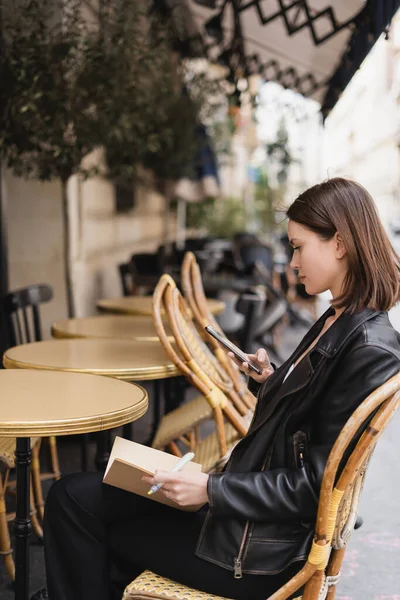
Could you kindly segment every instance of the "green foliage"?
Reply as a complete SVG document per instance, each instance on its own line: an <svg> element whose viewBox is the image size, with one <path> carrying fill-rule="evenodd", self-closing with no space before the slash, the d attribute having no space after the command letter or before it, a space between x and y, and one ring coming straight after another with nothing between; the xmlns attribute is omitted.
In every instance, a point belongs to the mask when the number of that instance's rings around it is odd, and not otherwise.
<svg viewBox="0 0 400 600"><path fill-rule="evenodd" d="M100 133L93 105L93 89L97 86L96 73L87 73L89 63L87 59L86 26L80 14L79 2L72 0L64 7L55 12L54 3L49 0L3 0L4 36L0 64L1 89L0 94L0 154L17 175L32 176L45 180L57 177L64 181L79 168L82 158L100 143ZM79 85L83 76L92 83L91 87Z"/></svg>
<svg viewBox="0 0 400 600"><path fill-rule="evenodd" d="M184 7L175 6L174 20L163 18L155 13L149 13L149 2L133 0L114 0L111 4L114 8L102 14L101 23L102 36L97 40L98 70L103 80L113 82L113 89L108 103L102 105L100 97L96 103L101 106L101 116L103 123L107 123L109 132L104 142L109 173L111 178L128 181L137 176L136 166L140 164L153 171L157 181L172 180L194 176L195 160L201 140L197 133L198 123L207 117L213 108L208 101L220 89L218 83L210 82L203 73L196 74L172 51L176 38L176 25L179 20L179 10L184 11ZM106 54L108 62L103 61Z"/></svg>
<svg viewBox="0 0 400 600"><path fill-rule="evenodd" d="M112 3L113 8L101 16L101 36L93 36L92 43L98 62L98 71L105 82L112 82L112 90L108 90L109 100L102 103L101 96L97 99L102 121L107 124L109 133L104 139L110 177L128 180L136 177L136 165L140 163L153 170L158 179L179 177L186 174L187 167L194 155L196 138L194 133L198 115L197 107L189 96L182 93L182 79L177 58L172 52L173 34L170 24L153 14L148 13L149 3L130 0L119 0Z"/></svg>
<svg viewBox="0 0 400 600"><path fill-rule="evenodd" d="M229 197L215 199L209 199L201 203L189 204L187 214L187 227L200 227L206 229L207 233L220 237L232 237L236 232L246 230L246 219L245 206L243 200L239 198Z"/></svg>
<svg viewBox="0 0 400 600"><path fill-rule="evenodd" d="M82 159L97 147L105 146L109 177L130 182L136 177L136 166L140 163L153 170L158 179L175 179L193 174L194 158L200 142L196 132L200 112L206 105L205 99L209 90L202 75L187 78L187 70L179 65L177 58L171 51L173 34L169 23L149 11L149 0L104 0L91 22L83 17L81 0L63 1L57 11L53 0L3 0L4 24L4 47L0 59L0 155L17 175L35 177L44 180L56 177L65 182L73 173L82 172Z"/></svg>
<svg viewBox="0 0 400 600"><path fill-rule="evenodd" d="M205 228L209 234L224 237L232 237L236 232L248 230L249 216L257 224L259 235L272 234L279 225L277 219L282 203L282 189L273 190L269 185L267 174L265 170L259 170L258 179L255 185L252 206L254 211L253 215L247 215L245 203L242 199L231 197L218 199L210 198L202 202L187 204L187 228Z"/></svg>
<svg viewBox="0 0 400 600"><path fill-rule="evenodd" d="M276 228L276 215L282 200L280 189L276 190L272 189L269 184L267 172L260 169L258 175L258 179L255 184L253 201L254 205L255 217L257 223L260 231L266 234L273 232Z"/></svg>

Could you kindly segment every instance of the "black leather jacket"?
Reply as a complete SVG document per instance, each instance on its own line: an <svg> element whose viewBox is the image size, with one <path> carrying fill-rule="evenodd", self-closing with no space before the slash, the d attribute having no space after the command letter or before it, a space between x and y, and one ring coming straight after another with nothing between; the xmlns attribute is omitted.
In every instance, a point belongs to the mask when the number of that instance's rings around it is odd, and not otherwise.
<svg viewBox="0 0 400 600"><path fill-rule="evenodd" d="M400 335L393 329L386 313L366 309L354 315L343 313L319 340L315 347L301 361L285 381L285 376L290 367L303 353L319 333L327 317L334 313L330 308L314 325L291 356L260 388L255 414L247 435L237 444L223 472L210 475L208 482L209 508L196 548L196 555L237 573L270 574L279 572L293 562L306 559L312 540L320 487L327 458L340 431L357 406L374 390L400 370Z"/></svg>

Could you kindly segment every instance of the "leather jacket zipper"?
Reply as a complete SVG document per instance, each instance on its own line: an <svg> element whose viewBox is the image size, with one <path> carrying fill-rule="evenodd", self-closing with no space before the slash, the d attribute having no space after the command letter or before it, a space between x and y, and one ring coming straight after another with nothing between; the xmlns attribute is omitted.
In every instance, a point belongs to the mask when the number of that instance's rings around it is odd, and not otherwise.
<svg viewBox="0 0 400 600"><path fill-rule="evenodd" d="M241 542L238 556L234 560L234 578L242 578L242 558L245 545L250 524L249 519L246 523ZM275 441L278 435L280 428L279 427L272 442L264 464L262 465L261 472L268 468L270 464Z"/></svg>
<svg viewBox="0 0 400 600"><path fill-rule="evenodd" d="M294 461L296 468L304 468L304 462L306 458L307 450L307 438L306 434L302 431L297 431L293 436L293 441Z"/></svg>
<svg viewBox="0 0 400 600"><path fill-rule="evenodd" d="M234 558L234 578L238 578L236 579L242 578L242 573L241 560L245 543L246 541L248 529L249 529L250 521L246 521L246 523L240 546L238 557Z"/></svg>
<svg viewBox="0 0 400 600"><path fill-rule="evenodd" d="M246 523L241 542L238 556L234 560L234 578L242 578L242 559L249 527L250 525L250 521L246 521ZM285 423L281 423L272 441L265 461L261 469L262 472L269 467L272 459L272 455L275 443L280 431L284 424ZM307 449L307 435L303 432L299 432L303 434L305 443L301 459L304 464L305 453ZM286 416L285 422L287 422L292 413L296 410L298 403L295 404ZM318 365L319 369L314 372L314 377L320 368L321 368L322 362ZM225 468L230 464L232 458L230 458ZM239 440L238 444L239 444L244 440Z"/></svg>
<svg viewBox="0 0 400 600"><path fill-rule="evenodd" d="M251 522L247 520L241 542L238 556L234 560L234 578L242 578L242 559L249 527ZM299 433L298 440L302 463L301 466L303 466L305 456L307 440L306 434L302 430L294 434L294 439ZM283 426L283 422L278 428L272 441L265 461L261 469L261 472L269 467L272 459L272 455L275 443L279 433ZM287 418L292 414L296 408L296 406L288 413Z"/></svg>

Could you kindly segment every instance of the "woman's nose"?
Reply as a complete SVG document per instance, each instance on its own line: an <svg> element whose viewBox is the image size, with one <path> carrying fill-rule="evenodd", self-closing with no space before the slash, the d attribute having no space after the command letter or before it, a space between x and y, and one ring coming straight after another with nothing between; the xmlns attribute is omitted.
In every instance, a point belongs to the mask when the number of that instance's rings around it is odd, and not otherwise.
<svg viewBox="0 0 400 600"><path fill-rule="evenodd" d="M294 255L293 255L290 262L289 266L293 269L298 269L297 261L298 262L297 260L296 260Z"/></svg>

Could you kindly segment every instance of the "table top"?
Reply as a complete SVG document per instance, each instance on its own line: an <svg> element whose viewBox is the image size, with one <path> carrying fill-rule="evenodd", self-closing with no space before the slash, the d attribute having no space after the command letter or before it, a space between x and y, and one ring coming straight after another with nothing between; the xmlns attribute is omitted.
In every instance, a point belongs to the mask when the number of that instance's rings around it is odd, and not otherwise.
<svg viewBox="0 0 400 600"><path fill-rule="evenodd" d="M129 315L111 315L106 315L60 320L54 322L51 327L51 332L54 338L107 338L126 339L149 342L160 342L151 316ZM174 340L172 333L169 336L170 342ZM165 327L169 332L169 327Z"/></svg>
<svg viewBox="0 0 400 600"><path fill-rule="evenodd" d="M117 339L98 339L73 339L51 340L18 345L7 350L3 356L3 364L8 369L46 369L103 375L129 381L152 380L173 377L179 375L179 371L168 356L161 345L153 342L142 342Z"/></svg>
<svg viewBox="0 0 400 600"><path fill-rule="evenodd" d="M111 298L98 300L96 304L97 308L102 311L116 313L139 315L152 315L152 296L123 296L125 297ZM224 310L225 306L224 302L214 299L207 299L210 311L214 314L219 314Z"/></svg>
<svg viewBox="0 0 400 600"><path fill-rule="evenodd" d="M1 403L0 420L0 436L17 437L68 435L99 431L120 426L138 419L146 412L148 403L147 393L141 386L114 379L85 374L18 369L20 370L0 370Z"/></svg>

